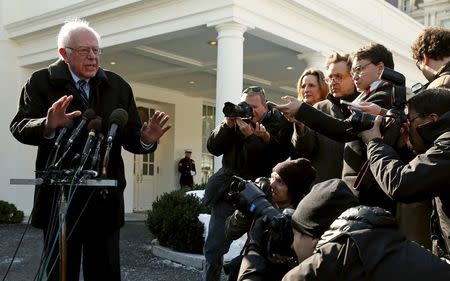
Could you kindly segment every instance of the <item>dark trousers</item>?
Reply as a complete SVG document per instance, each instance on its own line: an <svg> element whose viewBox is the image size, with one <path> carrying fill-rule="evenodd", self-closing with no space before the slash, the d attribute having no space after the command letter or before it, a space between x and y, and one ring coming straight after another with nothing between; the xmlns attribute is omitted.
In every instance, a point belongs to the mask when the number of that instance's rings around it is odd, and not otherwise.
<svg viewBox="0 0 450 281"><path fill-rule="evenodd" d="M212 207L207 237L204 245L205 265L203 273L203 281L219 281L223 263L223 255L227 253L230 247L232 241L227 240L225 236L225 224L226 218L230 216L234 212L235 208L230 204L222 200Z"/></svg>
<svg viewBox="0 0 450 281"><path fill-rule="evenodd" d="M107 233L95 232L88 229L79 228L74 231L67 240L67 251L66 264L67 270L66 275L68 281L78 281L80 271L81 257L83 262L83 276L85 281L100 281L104 280L113 281L121 281L120 270L120 253L119 249L120 229ZM51 251L51 258L47 264L46 269L49 281L55 281L60 280L59 272L60 262L58 254L59 252L59 240L54 244L54 235L45 235L50 233L45 228L44 233L44 245L49 245L47 252ZM67 229L67 236L70 232L70 229ZM53 244L55 245L52 251L51 248Z"/></svg>

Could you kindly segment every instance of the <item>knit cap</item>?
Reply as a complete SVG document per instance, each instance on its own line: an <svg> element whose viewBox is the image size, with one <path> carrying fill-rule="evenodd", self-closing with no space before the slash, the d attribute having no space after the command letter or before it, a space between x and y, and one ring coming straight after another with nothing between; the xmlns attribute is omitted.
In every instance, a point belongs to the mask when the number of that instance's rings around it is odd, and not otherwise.
<svg viewBox="0 0 450 281"><path fill-rule="evenodd" d="M287 186L290 193L293 194L300 193L305 194L309 192L310 185L314 181L316 174L316 170L311 164L309 160L304 158L301 158L292 160L289 159L279 163L271 170L278 174Z"/></svg>
<svg viewBox="0 0 450 281"><path fill-rule="evenodd" d="M291 221L293 228L303 233L316 238L320 238L323 233L328 229L333 221L343 212L349 208L360 205L358 199L344 182L339 179L331 179L314 185L311 190L299 203L292 217L292 221Z"/></svg>

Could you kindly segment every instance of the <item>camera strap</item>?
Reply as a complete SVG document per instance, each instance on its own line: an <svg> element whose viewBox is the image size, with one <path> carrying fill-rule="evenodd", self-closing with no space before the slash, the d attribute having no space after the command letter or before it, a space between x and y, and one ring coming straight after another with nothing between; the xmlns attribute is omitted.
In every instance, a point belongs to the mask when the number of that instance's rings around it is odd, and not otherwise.
<svg viewBox="0 0 450 281"><path fill-rule="evenodd" d="M365 163L363 165L359 171L357 175L357 177L353 186L354 189L358 190L363 179L368 169L369 165L369 160L367 159Z"/></svg>

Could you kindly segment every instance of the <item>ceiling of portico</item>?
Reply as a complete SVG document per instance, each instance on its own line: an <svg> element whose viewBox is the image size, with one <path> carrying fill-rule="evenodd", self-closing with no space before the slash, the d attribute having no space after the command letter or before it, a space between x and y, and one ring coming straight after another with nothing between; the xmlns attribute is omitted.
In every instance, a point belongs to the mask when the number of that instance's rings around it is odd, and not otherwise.
<svg viewBox="0 0 450 281"><path fill-rule="evenodd" d="M103 49L101 60L102 67L120 74L130 82L137 82L182 92L190 96L210 98L215 98L217 47L207 43L216 39L217 33L214 28L208 28L204 26L180 31ZM246 32L244 36L244 87L251 85L259 85L265 87L269 99L276 99L285 94L295 95L297 79L307 65L303 55L299 60L298 55L313 52L304 46L304 52L294 51ZM51 60L31 66L34 68L47 66ZM289 70L285 68L289 66L293 68Z"/></svg>

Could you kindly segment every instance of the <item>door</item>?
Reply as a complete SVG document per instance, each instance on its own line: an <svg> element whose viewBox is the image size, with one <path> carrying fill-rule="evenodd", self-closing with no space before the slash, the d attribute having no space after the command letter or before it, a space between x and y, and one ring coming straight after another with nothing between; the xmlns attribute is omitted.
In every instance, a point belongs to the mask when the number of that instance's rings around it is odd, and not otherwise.
<svg viewBox="0 0 450 281"><path fill-rule="evenodd" d="M134 211L142 211L149 210L157 195L156 191L158 183L159 168L157 158L158 160L158 149L153 153L141 155L135 154L134 159ZM155 106L146 103L144 106L139 106L138 109L142 122L148 121L149 117L153 115L155 111Z"/></svg>

